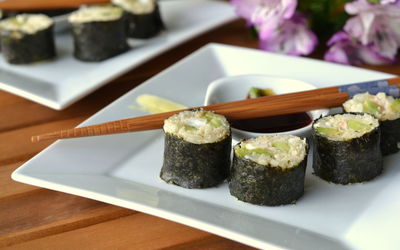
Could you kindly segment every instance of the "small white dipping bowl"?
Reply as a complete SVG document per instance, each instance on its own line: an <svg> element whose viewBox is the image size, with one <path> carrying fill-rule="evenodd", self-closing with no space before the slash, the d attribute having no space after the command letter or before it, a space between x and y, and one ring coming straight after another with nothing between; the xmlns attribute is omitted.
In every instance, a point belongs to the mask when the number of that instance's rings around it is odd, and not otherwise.
<svg viewBox="0 0 400 250"><path fill-rule="evenodd" d="M315 86L305 82L297 80L265 75L239 75L237 76L231 76L218 79L209 84L205 99L205 105L209 105L214 104L235 101L245 99L247 94L252 87L255 87L263 89L268 88L272 89L277 94L281 94L316 89ZM232 128L233 136L236 139L250 139L248 138L264 135L271 134L273 133L265 133L251 132L234 128ZM272 134L290 134L302 137L308 137L311 128L311 124L298 129L274 133ZM327 109L320 109L307 112L313 121L314 120L320 117L328 114L329 110Z"/></svg>

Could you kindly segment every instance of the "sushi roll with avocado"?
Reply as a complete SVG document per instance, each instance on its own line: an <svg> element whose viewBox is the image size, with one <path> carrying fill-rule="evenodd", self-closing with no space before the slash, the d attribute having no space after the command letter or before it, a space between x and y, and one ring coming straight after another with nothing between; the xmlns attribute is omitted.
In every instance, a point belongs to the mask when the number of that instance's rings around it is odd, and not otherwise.
<svg viewBox="0 0 400 250"><path fill-rule="evenodd" d="M231 136L230 125L224 116L209 111L199 110L185 111L174 115L165 120L163 127L165 134L165 139L164 160L160 175L161 179L170 184L174 184L186 188L204 188L216 186L222 182L227 178L229 172L231 147Z"/></svg>
<svg viewBox="0 0 400 250"><path fill-rule="evenodd" d="M304 191L304 183L308 149L306 139L291 135L273 135L269 136L262 136L242 141L233 147L233 161L231 169L229 185L230 193L241 201L260 205L275 206L293 203L303 195Z"/></svg>
<svg viewBox="0 0 400 250"><path fill-rule="evenodd" d="M367 113L346 113L327 116L317 119L312 126L312 135L314 143L313 156L313 168L316 175L327 181L340 184L358 183L370 180L379 175L382 171L382 155L380 149L380 132L379 121L373 116Z"/></svg>
<svg viewBox="0 0 400 250"><path fill-rule="evenodd" d="M56 56L53 32L54 21L46 15L40 14L21 14L16 16L8 18L0 22L0 31L1 33L0 38L3 55L6 61L12 64L26 64L39 61L51 59Z"/></svg>
<svg viewBox="0 0 400 250"><path fill-rule="evenodd" d="M90 6L84 6L70 15L69 20L72 26L72 31L74 42L74 56L79 60L92 62L101 61L112 57L127 51L129 47L126 41L126 33L122 9L111 5L94 5Z"/></svg>
<svg viewBox="0 0 400 250"><path fill-rule="evenodd" d="M159 7L156 0L112 0L112 3L124 9L127 22L128 36L134 38L149 38L157 35L160 31L164 29L164 25L160 14Z"/></svg>
<svg viewBox="0 0 400 250"><path fill-rule="evenodd" d="M343 109L347 112L366 112L371 114L378 118L380 122L381 130L381 146L382 154L386 155L398 152L400 147L400 99L396 99L391 96L388 96L384 93L379 93L375 95L372 95L368 93L356 94L352 99L350 99L343 104Z"/></svg>

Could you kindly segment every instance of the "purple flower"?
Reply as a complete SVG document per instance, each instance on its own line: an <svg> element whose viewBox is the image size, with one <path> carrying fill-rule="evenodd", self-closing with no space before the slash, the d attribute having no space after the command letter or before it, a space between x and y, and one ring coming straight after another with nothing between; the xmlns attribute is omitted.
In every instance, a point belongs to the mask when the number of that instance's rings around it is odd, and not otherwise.
<svg viewBox="0 0 400 250"><path fill-rule="evenodd" d="M295 11L297 4L297 0L231 0L231 4L235 6L235 10L237 14L241 17L246 19L250 23L258 28L260 38L265 39L269 37L272 33L284 20L292 17Z"/></svg>
<svg viewBox="0 0 400 250"><path fill-rule="evenodd" d="M378 51L378 53L388 58L394 59L395 56L400 45L400 22L400 6L389 4L386 3L392 3L395 1L385 1L386 4L373 4L365 0L358 0L345 5L345 9L348 13L356 16L348 20L345 25L344 30L353 37L359 40L365 46L372 44Z"/></svg>
<svg viewBox="0 0 400 250"><path fill-rule="evenodd" d="M399 5L400 3L400 1L398 0L381 0L380 3L381 4L385 5L386 4L394 4Z"/></svg>
<svg viewBox="0 0 400 250"><path fill-rule="evenodd" d="M376 65L392 63L395 61L380 54L374 45L364 45L353 38L350 37L346 32L340 31L333 36L328 42L328 45L331 46L325 54L324 59L328 61L345 64L361 65L362 64L371 64Z"/></svg>
<svg viewBox="0 0 400 250"><path fill-rule="evenodd" d="M272 31L270 35L267 39L260 39L260 48L264 50L274 52L293 55L307 55L311 53L314 49L317 43L317 38L313 32L308 28L307 22L304 16L296 12L291 19L285 19L281 25L277 28Z"/></svg>

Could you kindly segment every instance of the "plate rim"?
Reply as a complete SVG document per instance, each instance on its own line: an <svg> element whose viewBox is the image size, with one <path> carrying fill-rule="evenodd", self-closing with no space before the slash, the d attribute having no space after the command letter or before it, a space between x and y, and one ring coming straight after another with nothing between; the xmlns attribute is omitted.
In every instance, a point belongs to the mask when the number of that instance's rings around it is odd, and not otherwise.
<svg viewBox="0 0 400 250"><path fill-rule="evenodd" d="M118 101L131 94L138 89L146 86L146 84L151 82L162 74L168 74L168 72L173 70L200 53L204 53L204 50L212 50L217 47L235 48L243 50L255 51L259 52L257 50L222 44L215 43L211 43L204 46L185 57L166 69L146 81L137 88L132 89L122 96L96 113L79 125L80 126L90 124L93 117L101 116L101 113L111 109L113 105L117 105ZM243 242L243 235L232 234L231 230L228 230L214 226L208 228L209 225L194 226L193 223L199 224L198 220L192 219L193 222L189 222L185 223L180 220L172 220L187 225L196 227L233 240L257 247L263 248L267 247L278 248L283 247L261 241L245 236ZM14 180L23 182L29 184L33 184L26 181L31 181L33 177L25 176L19 172L29 165L27 164L32 160L43 153L43 154L50 148L57 144L56 142L41 152L12 173L12 177ZM154 214L150 213L146 210L134 209L136 210L166 219L171 220L171 216L180 216L175 214L171 215L166 214L166 217L159 215L159 209L154 208ZM98 199L98 200L109 203L107 196L106 199ZM62 188L58 189L49 188L57 191L65 192ZM78 191L77 193L67 192L72 194L82 196ZM122 205L119 203L110 203L118 206ZM47 183L41 187L48 188ZM323 62L315 59L309 59L314 61ZM87 198L95 199L92 197L83 196ZM346 245L343 245L343 248L350 247ZM306 59L310 58L301 58L301 60ZM343 65L335 65L339 67ZM376 72L378 73L385 74L381 72ZM388 78L391 75L387 74ZM365 71L371 71L370 69ZM33 180L37 182L37 179ZM129 206L123 206L130 208ZM335 239L333 240L337 241L339 240ZM363 69L355 68L361 70Z"/></svg>
<svg viewBox="0 0 400 250"><path fill-rule="evenodd" d="M225 14L210 21L207 26L203 26L199 21L191 27L186 27L177 31L185 30L188 31L196 27L196 32L188 32L182 37L172 42L153 49L149 54L142 56L141 60L132 64L127 67L121 68L117 72L97 80L86 87L78 91L78 93L70 95L69 94L61 95L59 89L49 87L49 91L54 92L55 97L43 95L37 93L33 93L27 89L19 86L15 86L15 83L8 83L2 80L0 75L0 90L5 91L56 110L62 110L68 107L74 103L108 83L129 71L158 56L165 52L170 50L182 44L195 37L197 37L207 32L237 19L238 19L229 3L217 0L193 0L190 2L184 3L174 2L173 4L185 6L199 4L218 4ZM4 72L13 74L22 77L20 79L29 78L35 81L46 83L44 80L33 79L32 77L21 75L17 73L6 70ZM55 32L55 36L65 33L63 32ZM26 82L23 80L18 80L18 76L15 81L20 82ZM172 4L168 1L160 4ZM5 70L0 67L0 71Z"/></svg>

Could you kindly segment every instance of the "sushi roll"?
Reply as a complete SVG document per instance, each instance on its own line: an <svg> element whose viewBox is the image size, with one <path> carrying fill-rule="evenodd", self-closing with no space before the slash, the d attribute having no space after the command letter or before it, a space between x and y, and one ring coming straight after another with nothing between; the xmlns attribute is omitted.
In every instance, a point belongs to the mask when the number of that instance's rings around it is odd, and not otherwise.
<svg viewBox="0 0 400 250"><path fill-rule="evenodd" d="M126 33L122 9L111 5L95 5L91 6L84 6L70 15L69 20L72 26L72 31L74 42L74 56L79 60L92 62L101 61L112 57L127 51L129 47L126 41Z"/></svg>
<svg viewBox="0 0 400 250"><path fill-rule="evenodd" d="M0 38L3 55L6 61L12 64L26 64L30 63L54 58L56 56L53 32L54 21L46 15L40 14L21 14L14 17L8 18L0 22Z"/></svg>
<svg viewBox="0 0 400 250"><path fill-rule="evenodd" d="M164 29L164 25L161 17L158 4L155 0L112 0L112 3L124 9L127 22L128 36L134 38L149 38L157 35L160 31Z"/></svg>
<svg viewBox="0 0 400 250"><path fill-rule="evenodd" d="M228 176L230 164L231 142L231 136L230 125L224 116L209 111L199 110L186 111L176 114L165 120L163 127L165 134L165 139L164 160L160 175L161 179L170 184L174 184L186 188L204 188L216 186L225 180Z"/></svg>
<svg viewBox="0 0 400 250"><path fill-rule="evenodd" d="M229 183L230 194L242 201L260 205L275 206L294 203L304 194L304 183L308 149L306 139L291 135L272 135L270 136L262 136L243 141L234 146L233 151L234 151Z"/></svg>
<svg viewBox="0 0 400 250"><path fill-rule="evenodd" d="M380 132L379 121L372 115L365 113L345 113L327 116L317 119L312 126L312 135L314 143L313 156L313 168L316 175L327 181L339 184L359 183L370 180L382 173L382 155L380 149Z"/></svg>
<svg viewBox="0 0 400 250"><path fill-rule="evenodd" d="M372 95L368 93L356 94L352 99L350 99L343 104L343 109L347 112L366 112L371 114L378 118L380 122L381 130L381 149L383 155L388 155L399 151L400 143L400 99L395 99L391 96L388 96L384 93L379 93L375 95Z"/></svg>

